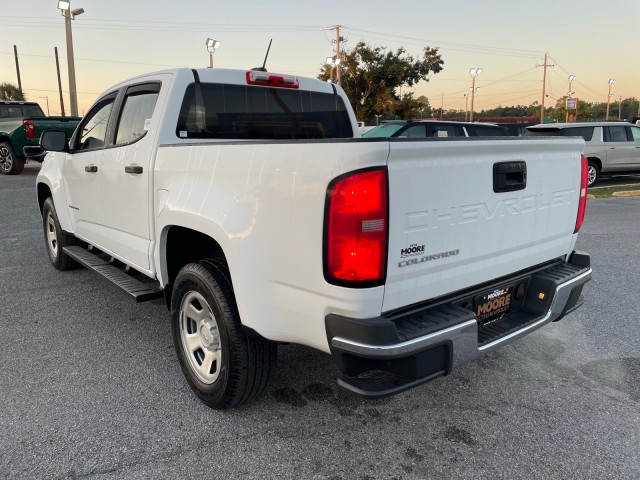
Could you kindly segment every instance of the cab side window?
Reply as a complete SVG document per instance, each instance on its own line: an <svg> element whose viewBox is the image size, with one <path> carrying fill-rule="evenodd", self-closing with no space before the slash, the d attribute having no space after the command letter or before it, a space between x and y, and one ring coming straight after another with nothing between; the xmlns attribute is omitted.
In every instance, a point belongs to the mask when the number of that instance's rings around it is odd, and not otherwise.
<svg viewBox="0 0 640 480"><path fill-rule="evenodd" d="M630 128L632 135L633 141L636 143L640 143L640 127L632 126Z"/></svg>
<svg viewBox="0 0 640 480"><path fill-rule="evenodd" d="M158 97L158 93L159 85L147 87L143 86L130 88L125 97L118 124L116 134L116 145L123 145L135 142L144 136L149 127Z"/></svg>
<svg viewBox="0 0 640 480"><path fill-rule="evenodd" d="M426 138L426 130L424 125L414 125L409 127L400 134L397 138Z"/></svg>
<svg viewBox="0 0 640 480"><path fill-rule="evenodd" d="M80 136L76 150L80 151L100 148L104 147L106 139L108 121L113 105L115 97L111 97L104 100L97 104L87 115L83 121L80 130Z"/></svg>

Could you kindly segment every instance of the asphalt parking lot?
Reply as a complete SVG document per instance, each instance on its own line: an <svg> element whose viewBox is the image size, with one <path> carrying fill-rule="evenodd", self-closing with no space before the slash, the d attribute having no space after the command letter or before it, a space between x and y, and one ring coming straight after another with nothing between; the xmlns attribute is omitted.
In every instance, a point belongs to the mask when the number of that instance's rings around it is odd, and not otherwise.
<svg viewBox="0 0 640 480"><path fill-rule="evenodd" d="M329 356L295 345L280 346L276 383L259 402L228 412L216 412L202 405L187 387L174 353L168 314L161 302L135 304L124 294L88 270L58 272L48 263L35 196L35 178L39 166L28 165L20 177L0 176L0 373L0 478L329 478L443 478L640 479L640 326L638 318L638 267L640 260L640 198L616 198L590 201L577 247L592 254L594 278L585 288L587 303L573 314L440 379L395 397L376 401L366 401L339 391L335 383L336 371Z"/></svg>

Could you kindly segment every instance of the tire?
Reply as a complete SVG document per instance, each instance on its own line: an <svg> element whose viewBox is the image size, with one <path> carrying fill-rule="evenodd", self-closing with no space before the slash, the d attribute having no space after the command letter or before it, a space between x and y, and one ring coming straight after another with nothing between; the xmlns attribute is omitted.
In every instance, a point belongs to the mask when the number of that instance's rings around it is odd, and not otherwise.
<svg viewBox="0 0 640 480"><path fill-rule="evenodd" d="M600 171L599 167L596 163L592 161L588 161L588 187L590 187L596 183L599 179L600 175Z"/></svg>
<svg viewBox="0 0 640 480"><path fill-rule="evenodd" d="M43 220L43 232L48 254L52 265L57 269L61 271L79 267L78 263L63 251L63 247L78 245L79 241L72 235L62 230L59 221L52 198L48 197L44 202L42 214Z"/></svg>
<svg viewBox="0 0 640 480"><path fill-rule="evenodd" d="M275 374L277 354L277 347L275 343L256 336L246 334L242 327L226 264L217 262L212 259L191 263L182 268L175 280L172 295L172 330L175 349L183 372L189 385L199 399L209 407L220 410L235 407L256 399L265 391Z"/></svg>
<svg viewBox="0 0 640 480"><path fill-rule="evenodd" d="M17 157L13 148L10 143L4 142L0 144L0 172L7 175L15 175L21 173L24 168L25 160L22 158Z"/></svg>

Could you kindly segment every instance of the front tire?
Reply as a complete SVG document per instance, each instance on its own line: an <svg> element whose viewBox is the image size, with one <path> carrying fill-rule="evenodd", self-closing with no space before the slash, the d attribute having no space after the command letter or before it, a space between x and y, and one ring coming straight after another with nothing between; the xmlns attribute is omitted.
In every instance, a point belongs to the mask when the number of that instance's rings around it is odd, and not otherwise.
<svg viewBox="0 0 640 480"><path fill-rule="evenodd" d="M79 265L76 261L67 255L63 250L64 247L69 246L78 245L78 241L74 236L63 231L60 225L52 198L48 197L44 202L42 214L43 218L43 231L49 257L52 265L57 269L63 271L78 267Z"/></svg>
<svg viewBox="0 0 640 480"><path fill-rule="evenodd" d="M190 386L199 399L211 408L218 409L233 408L259 397L266 389L275 373L277 350L276 344L267 340L246 334L242 327L228 271L224 264L205 260L189 264L182 268L175 280L172 297L172 325L174 345L183 372Z"/></svg>
<svg viewBox="0 0 640 480"><path fill-rule="evenodd" d="M4 142L0 144L0 172L7 175L15 175L21 173L24 168L25 160L17 157L11 143Z"/></svg>
<svg viewBox="0 0 640 480"><path fill-rule="evenodd" d="M600 175L600 171L599 167L596 163L592 161L588 161L588 187L590 187L595 184L598 180Z"/></svg>

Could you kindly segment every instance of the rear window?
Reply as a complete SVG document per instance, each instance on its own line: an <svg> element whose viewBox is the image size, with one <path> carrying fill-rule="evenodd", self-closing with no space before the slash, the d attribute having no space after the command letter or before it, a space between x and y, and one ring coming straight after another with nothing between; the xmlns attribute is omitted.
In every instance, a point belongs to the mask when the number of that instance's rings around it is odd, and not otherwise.
<svg viewBox="0 0 640 480"><path fill-rule="evenodd" d="M7 118L17 118L36 117L45 116L41 109L38 105L0 105L0 118L4 119Z"/></svg>
<svg viewBox="0 0 640 480"><path fill-rule="evenodd" d="M500 127L484 126L477 126L465 126L470 137L479 136L507 136L508 134L505 128Z"/></svg>
<svg viewBox="0 0 640 480"><path fill-rule="evenodd" d="M586 141L591 141L593 137L594 127L571 127L567 128L535 128L527 129L523 136L558 136L581 137Z"/></svg>
<svg viewBox="0 0 640 480"><path fill-rule="evenodd" d="M326 93L240 85L201 83L201 94L197 92L196 85L192 84L187 88L180 112L176 131L176 135L181 138L220 139L299 139L352 138L353 134L350 117L343 101L338 95Z"/></svg>

